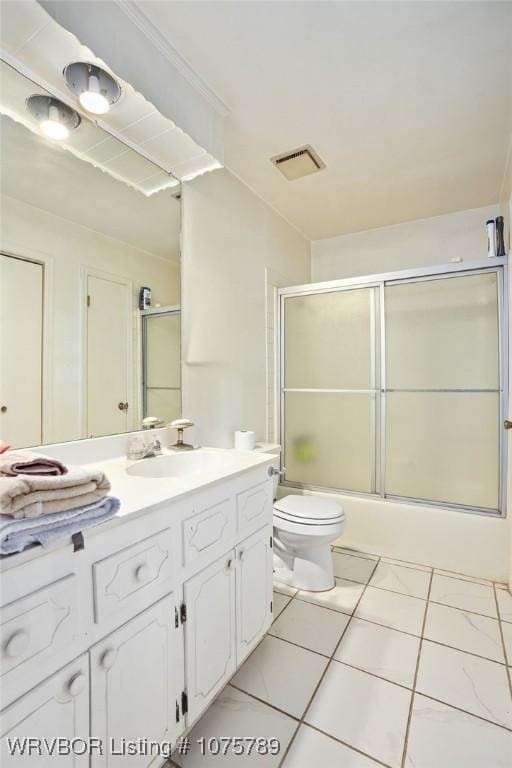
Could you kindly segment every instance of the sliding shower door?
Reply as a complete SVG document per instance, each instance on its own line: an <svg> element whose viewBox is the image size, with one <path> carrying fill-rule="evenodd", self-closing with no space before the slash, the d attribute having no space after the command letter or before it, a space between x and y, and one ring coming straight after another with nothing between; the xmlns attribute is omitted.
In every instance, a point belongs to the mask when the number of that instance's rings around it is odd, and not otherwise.
<svg viewBox="0 0 512 768"><path fill-rule="evenodd" d="M502 267L467 273L445 273L417 278L381 280L372 284L352 284L314 291L283 294L281 306L281 430L284 447L285 484L385 496L496 513L503 508L503 444L501 425L504 409L506 360L501 335Z"/></svg>
<svg viewBox="0 0 512 768"><path fill-rule="evenodd" d="M385 490L387 495L422 499L497 510L499 506L500 446L500 375L498 277L495 271L479 274L453 276L385 286L386 370L386 437Z"/></svg>
<svg viewBox="0 0 512 768"><path fill-rule="evenodd" d="M286 299L284 333L284 380L283 397L285 436L284 442L285 480L291 483L372 493L376 491L377 442L375 433L378 389L378 360L377 329L379 293L375 286L357 289L304 295Z"/></svg>

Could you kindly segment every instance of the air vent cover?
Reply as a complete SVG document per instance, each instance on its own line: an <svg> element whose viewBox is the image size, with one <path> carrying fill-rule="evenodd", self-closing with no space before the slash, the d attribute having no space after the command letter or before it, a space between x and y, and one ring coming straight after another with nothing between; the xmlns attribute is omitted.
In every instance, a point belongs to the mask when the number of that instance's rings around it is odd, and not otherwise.
<svg viewBox="0 0 512 768"><path fill-rule="evenodd" d="M325 168L325 164L310 144L305 146L280 154L270 158L272 163L279 169L288 180L294 180L310 174L315 173Z"/></svg>

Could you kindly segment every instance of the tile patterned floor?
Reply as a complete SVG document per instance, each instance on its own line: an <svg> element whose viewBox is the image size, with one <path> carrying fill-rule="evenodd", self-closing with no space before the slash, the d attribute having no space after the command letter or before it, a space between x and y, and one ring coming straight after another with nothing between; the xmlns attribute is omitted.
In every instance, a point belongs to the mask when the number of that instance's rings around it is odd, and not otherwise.
<svg viewBox="0 0 512 768"><path fill-rule="evenodd" d="M512 768L512 595L502 586L489 581L335 547L333 553L336 587L328 593L314 594L275 584L274 622L267 635L190 734L193 749L179 764L185 768L252 765L256 768L376 768ZM279 738L281 748L278 756L201 756L193 748L198 737L250 735Z"/></svg>

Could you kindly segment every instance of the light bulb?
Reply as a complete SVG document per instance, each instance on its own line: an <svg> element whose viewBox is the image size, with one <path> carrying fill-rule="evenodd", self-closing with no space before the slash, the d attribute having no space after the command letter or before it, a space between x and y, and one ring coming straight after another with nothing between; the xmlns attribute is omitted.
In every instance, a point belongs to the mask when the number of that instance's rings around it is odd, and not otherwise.
<svg viewBox="0 0 512 768"><path fill-rule="evenodd" d="M84 109L94 114L104 114L109 111L110 106L109 102L105 96L100 92L99 85L99 81L96 76L91 74L89 77L89 85L88 90L82 92L79 97L80 103Z"/></svg>
<svg viewBox="0 0 512 768"><path fill-rule="evenodd" d="M48 118L40 123L41 131L47 138L54 140L63 140L69 137L69 131L66 125L61 122L58 108L52 105L49 109Z"/></svg>

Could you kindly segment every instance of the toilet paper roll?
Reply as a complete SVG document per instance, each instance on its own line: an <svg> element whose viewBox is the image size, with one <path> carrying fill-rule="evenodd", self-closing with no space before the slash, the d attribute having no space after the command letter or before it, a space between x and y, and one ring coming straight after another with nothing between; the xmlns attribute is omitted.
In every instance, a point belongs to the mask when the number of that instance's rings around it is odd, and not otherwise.
<svg viewBox="0 0 512 768"><path fill-rule="evenodd" d="M237 430L234 434L234 445L235 449L248 451L249 450L253 450L255 446L255 432L246 430Z"/></svg>

